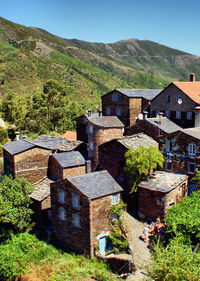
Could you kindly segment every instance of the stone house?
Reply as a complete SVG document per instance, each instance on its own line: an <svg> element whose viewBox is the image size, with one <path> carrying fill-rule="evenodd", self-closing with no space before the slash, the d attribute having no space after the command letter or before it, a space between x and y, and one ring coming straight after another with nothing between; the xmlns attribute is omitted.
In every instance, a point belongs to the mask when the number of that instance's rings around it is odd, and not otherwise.
<svg viewBox="0 0 200 281"><path fill-rule="evenodd" d="M102 96L102 112L103 116L117 116L123 123L127 127L131 126L135 123L138 116L140 114L144 111L150 112L150 104L151 100L157 96L161 91L161 89L114 89L114 90Z"/></svg>
<svg viewBox="0 0 200 281"><path fill-rule="evenodd" d="M156 220L156 218L166 216L167 210L173 205L179 202L183 198L187 196L188 189L188 185L187 181L188 177L187 175L178 174L162 171L156 171L151 177L141 182L138 186L138 217L142 219L149 219Z"/></svg>
<svg viewBox="0 0 200 281"><path fill-rule="evenodd" d="M98 169L101 170L106 169L112 176L122 187L127 193L129 195L131 186L130 188L129 184L128 184L126 175L124 171L125 162L125 158L124 154L130 149L136 149L140 147L141 146L148 146L152 145L157 148L158 148L158 143L152 138L147 135L142 133L140 133L130 136L126 136L121 138L115 139L105 143L100 146L99 147L99 164Z"/></svg>
<svg viewBox="0 0 200 281"><path fill-rule="evenodd" d="M51 184L52 225L53 233L62 247L78 252L82 253L88 256L93 257L95 250L98 248L102 255L106 252L107 242L107 237L111 229L110 226L110 209L113 204L117 204L120 200L120 193L122 189L107 171L102 171L98 172L90 173L84 175L69 177L63 180Z"/></svg>
<svg viewBox="0 0 200 281"><path fill-rule="evenodd" d="M191 74L190 78L190 82L173 82L168 85L162 92L152 99L150 107L150 113L151 117L155 117L159 112L163 112L168 118L180 126L187 128L192 127L200 127L200 94L199 96L200 88L200 81L195 81L195 75Z"/></svg>
<svg viewBox="0 0 200 281"><path fill-rule="evenodd" d="M97 167L99 162L98 157L98 148L100 145L113 139L120 138L123 136L124 126L122 122L115 116L101 116L97 117L89 117L87 118L88 132L88 159L91 160L92 166L92 170L94 171Z"/></svg>
<svg viewBox="0 0 200 281"><path fill-rule="evenodd" d="M79 151L71 151L69 152L57 153L50 155L49 160L49 166L48 173L49 177L53 177L59 179L57 180L63 179L69 176L71 176L85 174L86 170L86 162L84 158Z"/></svg>

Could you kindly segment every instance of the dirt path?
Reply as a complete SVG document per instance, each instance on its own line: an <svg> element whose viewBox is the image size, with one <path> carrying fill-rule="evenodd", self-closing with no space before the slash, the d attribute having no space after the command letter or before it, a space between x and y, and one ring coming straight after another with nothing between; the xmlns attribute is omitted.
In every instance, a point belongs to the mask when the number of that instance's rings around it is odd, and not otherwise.
<svg viewBox="0 0 200 281"><path fill-rule="evenodd" d="M133 281L149 280L146 275L147 271L147 267L151 264L151 258L150 251L147 247L147 244L142 240L139 238L143 235L144 225L144 224L140 222L131 216L126 212L124 212L122 220L123 220L123 224L129 243L133 258L136 268L137 269L135 274L128 277L127 281L135 280Z"/></svg>

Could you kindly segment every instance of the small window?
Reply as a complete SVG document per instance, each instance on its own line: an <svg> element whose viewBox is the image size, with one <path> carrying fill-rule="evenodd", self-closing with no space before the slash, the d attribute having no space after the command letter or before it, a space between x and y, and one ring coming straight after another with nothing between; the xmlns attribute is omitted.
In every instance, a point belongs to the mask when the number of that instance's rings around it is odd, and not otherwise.
<svg viewBox="0 0 200 281"><path fill-rule="evenodd" d="M85 116L83 119L83 124L86 124L87 122L87 120Z"/></svg>
<svg viewBox="0 0 200 281"><path fill-rule="evenodd" d="M122 108L118 107L116 109L116 114L117 116L121 116L121 109Z"/></svg>
<svg viewBox="0 0 200 281"><path fill-rule="evenodd" d="M93 133L93 126L91 124L89 127L89 131L92 135Z"/></svg>
<svg viewBox="0 0 200 281"><path fill-rule="evenodd" d="M58 173L61 177L62 175L62 170L59 166L58 168Z"/></svg>
<svg viewBox="0 0 200 281"><path fill-rule="evenodd" d="M65 210L62 206L60 209L59 207L59 218L61 221L65 221Z"/></svg>
<svg viewBox="0 0 200 281"><path fill-rule="evenodd" d="M117 194L114 194L113 197L113 205L118 203L118 198Z"/></svg>
<svg viewBox="0 0 200 281"><path fill-rule="evenodd" d="M170 111L165 111L165 116L168 118L170 118Z"/></svg>
<svg viewBox="0 0 200 281"><path fill-rule="evenodd" d="M155 111L155 117L157 117L160 111L157 109Z"/></svg>
<svg viewBox="0 0 200 281"><path fill-rule="evenodd" d="M89 145L89 150L91 150L91 152L94 148L93 142L92 141Z"/></svg>
<svg viewBox="0 0 200 281"><path fill-rule="evenodd" d="M187 120L192 120L192 112L187 112Z"/></svg>
<svg viewBox="0 0 200 281"><path fill-rule="evenodd" d="M73 216L73 224L78 227L80 227L80 214L78 213L74 213Z"/></svg>
<svg viewBox="0 0 200 281"><path fill-rule="evenodd" d="M188 154L191 155L195 155L196 153L196 145L191 143L192 144L188 144Z"/></svg>
<svg viewBox="0 0 200 281"><path fill-rule="evenodd" d="M118 94L112 94L112 101L120 101L120 95Z"/></svg>
<svg viewBox="0 0 200 281"><path fill-rule="evenodd" d="M170 103L170 97L167 93L165 96L165 103Z"/></svg>
<svg viewBox="0 0 200 281"><path fill-rule="evenodd" d="M196 167L197 166L193 163L188 163L188 173L195 173Z"/></svg>
<svg viewBox="0 0 200 281"><path fill-rule="evenodd" d="M64 191L60 189L59 189L58 193L59 191L59 201L63 203L64 201L65 203L65 191Z"/></svg>
<svg viewBox="0 0 200 281"><path fill-rule="evenodd" d="M172 150L172 142L168 140L167 140L165 144L165 148L166 152L171 152Z"/></svg>
<svg viewBox="0 0 200 281"><path fill-rule="evenodd" d="M181 96L180 95L176 95L176 103L179 103L180 99L181 101Z"/></svg>
<svg viewBox="0 0 200 281"><path fill-rule="evenodd" d="M180 111L176 111L176 119L181 119L181 112Z"/></svg>
<svg viewBox="0 0 200 281"><path fill-rule="evenodd" d="M110 115L110 107L106 107L106 115Z"/></svg>
<svg viewBox="0 0 200 281"><path fill-rule="evenodd" d="M166 170L171 170L172 168L172 163L170 162L166 162Z"/></svg>
<svg viewBox="0 0 200 281"><path fill-rule="evenodd" d="M80 208L80 195L73 193L72 194L72 203L73 207Z"/></svg>

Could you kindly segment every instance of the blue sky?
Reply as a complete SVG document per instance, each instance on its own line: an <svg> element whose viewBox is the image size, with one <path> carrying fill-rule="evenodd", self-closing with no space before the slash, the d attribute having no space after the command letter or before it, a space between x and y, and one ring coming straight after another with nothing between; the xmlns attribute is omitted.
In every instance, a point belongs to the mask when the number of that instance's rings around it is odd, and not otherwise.
<svg viewBox="0 0 200 281"><path fill-rule="evenodd" d="M200 55L200 18L199 14L200 8L200 1L196 0L190 1L182 0L120 0L51 0L0 0L0 16L17 23L29 26L33 26L42 28L56 35L66 38L75 38L87 41L109 43L131 38L136 38L142 40L149 40L191 53L196 55Z"/></svg>

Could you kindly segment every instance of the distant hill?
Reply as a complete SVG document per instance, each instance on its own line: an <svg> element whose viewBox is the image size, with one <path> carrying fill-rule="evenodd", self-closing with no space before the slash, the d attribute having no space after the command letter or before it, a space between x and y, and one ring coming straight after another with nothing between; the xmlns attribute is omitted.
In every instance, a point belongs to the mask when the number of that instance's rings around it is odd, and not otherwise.
<svg viewBox="0 0 200 281"><path fill-rule="evenodd" d="M135 39L120 41L112 44L92 43L76 40L63 39L57 36L53 35L42 29L33 27L27 27L14 23L0 17L0 95L3 96L7 93L12 92L18 94L31 94L42 91L43 84L49 79L53 79L64 86L69 87L73 99L79 101L90 101L97 104L100 100L100 96L114 88L162 88L171 80L175 80L181 78L187 79L190 72L195 72L197 76L200 76L200 58L150 41L143 41Z"/></svg>

